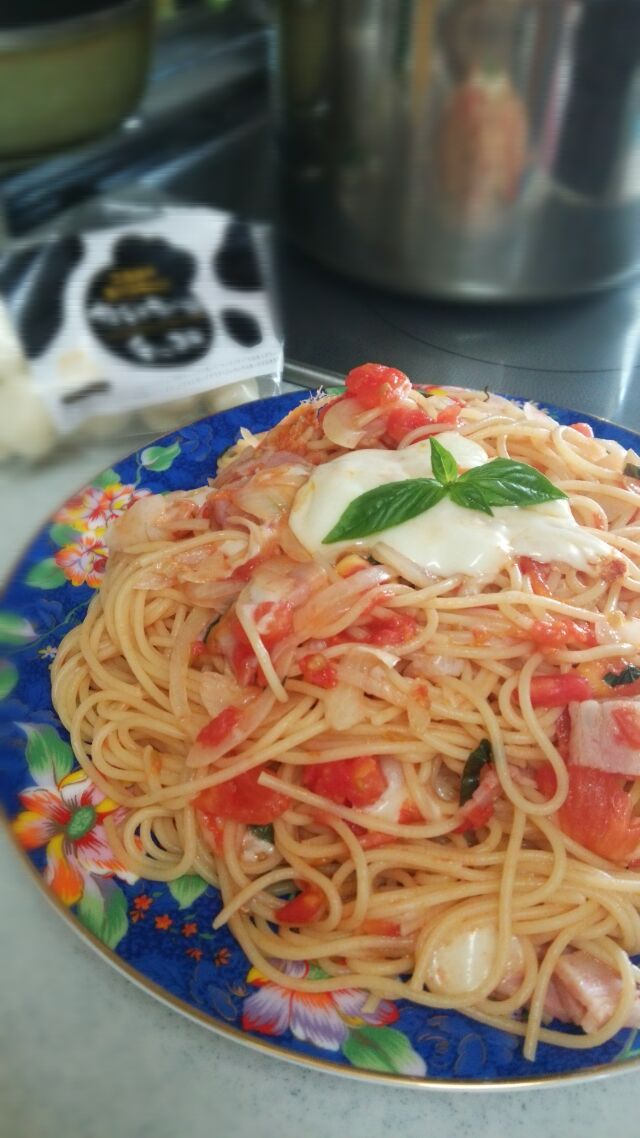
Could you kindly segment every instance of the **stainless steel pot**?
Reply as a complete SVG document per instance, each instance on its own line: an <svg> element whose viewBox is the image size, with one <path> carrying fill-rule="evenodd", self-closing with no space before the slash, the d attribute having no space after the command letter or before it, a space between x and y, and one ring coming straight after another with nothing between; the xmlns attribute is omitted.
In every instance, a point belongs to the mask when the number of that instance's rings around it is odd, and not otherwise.
<svg viewBox="0 0 640 1138"><path fill-rule="evenodd" d="M278 0L276 98L285 224L298 243L328 264L367 281L418 294L471 300L544 299L581 293L623 279L640 265L640 0Z"/></svg>

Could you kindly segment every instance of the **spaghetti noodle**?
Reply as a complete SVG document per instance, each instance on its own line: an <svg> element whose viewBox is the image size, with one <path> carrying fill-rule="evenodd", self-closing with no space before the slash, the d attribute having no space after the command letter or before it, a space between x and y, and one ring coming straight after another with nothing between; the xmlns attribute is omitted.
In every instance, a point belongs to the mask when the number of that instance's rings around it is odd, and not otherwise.
<svg viewBox="0 0 640 1138"><path fill-rule="evenodd" d="M637 1016L634 953L640 952L640 824L635 818L640 792L640 731L634 719L640 670L640 472L618 444L594 438L583 423L564 428L532 406L460 389L411 389L400 372L364 367L348 376L346 397L307 401L261 439L246 435L207 488L141 499L111 528L108 574L83 623L65 636L53 668L53 699L83 769L122 810L111 816L110 841L128 870L164 882L188 872L200 874L222 893L216 928L226 922L252 963L268 978L291 989L317 992L358 986L376 999L405 997L430 1008L450 1008L524 1037L525 1053L533 1058L539 1039L565 1047L595 1047ZM568 502L487 512L440 504L461 568L442 570L426 555L409 556L392 526L367 538L313 546L307 524L329 507L321 479L342 471L347 455L369 480L376 458L356 464L365 452L396 463L427 452L430 437L456 443L458 471L497 457L526 465L547 476ZM555 529L555 555L527 552L506 529L498 563L469 568L476 541L495 554L495 530L481 530L505 517L560 518L562 511L572 542ZM611 729L628 766L610 770L601 736L597 755L574 754L584 715L595 707L601 730L622 709ZM436 509L414 519L433 554ZM313 978L288 975L282 963L314 960ZM581 1024L583 1035L547 1025L552 1019Z"/></svg>

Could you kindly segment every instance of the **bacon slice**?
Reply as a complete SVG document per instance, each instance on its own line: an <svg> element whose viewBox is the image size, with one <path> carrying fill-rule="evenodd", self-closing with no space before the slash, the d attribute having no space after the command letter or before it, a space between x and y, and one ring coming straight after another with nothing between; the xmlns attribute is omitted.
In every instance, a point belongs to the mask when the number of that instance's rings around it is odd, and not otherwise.
<svg viewBox="0 0 640 1138"><path fill-rule="evenodd" d="M613 968L585 951L579 950L562 955L556 966L545 1004L545 1011L559 1019L578 1024L586 1032L596 1031L606 1023L614 1013L620 998L621 980ZM637 993L635 1002L624 1026L640 1028L640 993Z"/></svg>
<svg viewBox="0 0 640 1138"><path fill-rule="evenodd" d="M640 700L624 699L613 699L604 701L588 700L570 705L571 729L569 748L570 763L586 766L632 778L640 777Z"/></svg>

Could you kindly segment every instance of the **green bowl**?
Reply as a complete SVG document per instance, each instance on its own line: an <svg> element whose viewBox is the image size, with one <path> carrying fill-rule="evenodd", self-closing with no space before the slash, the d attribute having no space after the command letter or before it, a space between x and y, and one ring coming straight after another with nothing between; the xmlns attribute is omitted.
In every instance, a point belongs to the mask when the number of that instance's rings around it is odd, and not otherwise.
<svg viewBox="0 0 640 1138"><path fill-rule="evenodd" d="M143 91L148 71L153 27L153 0L130 0L92 14L0 32L0 158L10 160L38 157L94 138L114 128L134 109Z"/></svg>

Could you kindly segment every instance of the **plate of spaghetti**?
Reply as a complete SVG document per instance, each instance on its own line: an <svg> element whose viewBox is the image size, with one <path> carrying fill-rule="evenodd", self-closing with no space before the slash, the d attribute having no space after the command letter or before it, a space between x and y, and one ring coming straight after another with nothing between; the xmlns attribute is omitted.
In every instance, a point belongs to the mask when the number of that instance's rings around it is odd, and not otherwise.
<svg viewBox="0 0 640 1138"><path fill-rule="evenodd" d="M468 389L413 384L395 368L367 363L351 371L337 393L282 396L237 408L168 435L103 473L59 509L17 565L0 606L0 801L14 834L47 894L99 951L149 991L219 1032L289 1060L339 1073L427 1086L499 1086L591 1076L637 1063L640 1050L640 786L640 460L634 433L571 412Z"/></svg>

